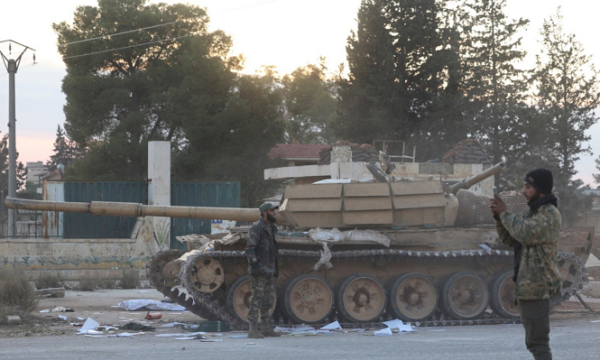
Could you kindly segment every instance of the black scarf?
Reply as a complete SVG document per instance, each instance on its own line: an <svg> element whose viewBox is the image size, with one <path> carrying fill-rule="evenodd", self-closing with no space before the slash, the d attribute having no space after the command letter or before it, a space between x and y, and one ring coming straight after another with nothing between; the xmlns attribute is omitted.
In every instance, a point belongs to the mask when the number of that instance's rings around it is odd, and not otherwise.
<svg viewBox="0 0 600 360"><path fill-rule="evenodd" d="M533 201L527 203L529 207L531 212L536 212L541 206L549 203L557 207L557 203L558 199L553 193L549 193L544 196L537 199ZM516 284L518 274L521 257L522 251L522 245L519 241L515 241L514 248L514 271L513 280Z"/></svg>

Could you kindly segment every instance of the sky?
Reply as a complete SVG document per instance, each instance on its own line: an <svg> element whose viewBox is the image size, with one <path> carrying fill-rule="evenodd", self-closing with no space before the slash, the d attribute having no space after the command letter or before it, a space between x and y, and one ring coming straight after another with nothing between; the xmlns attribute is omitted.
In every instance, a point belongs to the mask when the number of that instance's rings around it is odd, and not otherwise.
<svg viewBox="0 0 600 360"><path fill-rule="evenodd" d="M167 0L161 2L172 3L184 2L207 8L211 21L209 30L221 29L233 37L233 54L243 54L246 59L244 73L253 73L265 65L275 65L280 74L286 74L300 66L318 62L320 56L326 57L329 70L335 72L339 64L345 62L345 49L347 37L356 26L356 16L361 0L187 0L177 1ZM17 151L21 162L46 161L52 153L57 126L64 123L63 109L65 97L61 90L65 69L56 48L56 36L51 27L53 22L72 21L76 7L82 5L97 5L97 0L30 0L5 3L0 18L0 40L12 39L36 49L37 65L32 65L32 53L26 51L16 78ZM535 55L540 49L540 30L544 19L556 13L557 7L561 5L565 32L573 33L596 62L600 60L600 44L597 40L596 26L600 2L592 0L507 0L506 14L511 18L525 18L531 20L527 30L522 33L523 47L528 53L521 67L530 68L535 65ZM597 173L594 161L600 154L600 122L588 131L593 155L582 155L576 165L577 177L596 188L591 174ZM8 77L4 69L0 67L0 136L8 132ZM8 46L0 43L0 50L7 54ZM12 57L21 49L14 45Z"/></svg>

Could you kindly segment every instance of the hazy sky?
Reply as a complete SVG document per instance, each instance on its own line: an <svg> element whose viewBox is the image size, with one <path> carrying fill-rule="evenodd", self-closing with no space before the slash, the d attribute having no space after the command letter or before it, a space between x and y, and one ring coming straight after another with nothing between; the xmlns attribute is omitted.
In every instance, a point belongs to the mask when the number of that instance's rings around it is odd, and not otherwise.
<svg viewBox="0 0 600 360"><path fill-rule="evenodd" d="M325 56L330 70L335 71L337 65L345 61L345 44L350 31L356 27L355 18L361 0L201 0L177 1L167 0L166 3L186 2L207 8L211 21L210 30L221 29L233 37L235 54L241 53L246 57L245 73L252 73L263 65L275 65L281 74L289 73L299 66L317 62L320 56ZM46 161L51 153L57 125L64 122L63 106L66 99L61 91L62 79L65 75L64 66L56 50L56 37L51 28L52 22L71 21L76 7L80 5L97 5L96 0L29 0L4 3L0 21L0 40L11 39L35 48L38 64L32 67L32 53L26 53L16 77L17 105L17 150L20 154L19 161ZM539 49L540 30L543 20L556 12L557 6L562 6L565 30L575 34L588 53L593 55L597 62L600 57L600 44L597 40L597 17L600 3L592 0L508 0L507 13L511 18L523 17L531 21L527 31L523 32L523 48L528 51L528 56L523 65L528 68L534 66L534 57ZM577 164L578 177L592 185L592 173L596 172L594 160L600 155L600 124L596 124L589 133L592 137L593 156L583 156ZM0 136L8 132L8 78L4 69L0 67ZM0 44L0 50L7 54L6 44ZM19 48L13 45L13 56Z"/></svg>

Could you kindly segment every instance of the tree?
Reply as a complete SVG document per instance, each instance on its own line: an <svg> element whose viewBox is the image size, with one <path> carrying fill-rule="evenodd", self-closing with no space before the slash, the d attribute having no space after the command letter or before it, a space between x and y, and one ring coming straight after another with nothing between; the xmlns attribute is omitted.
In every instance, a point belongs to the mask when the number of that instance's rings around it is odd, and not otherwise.
<svg viewBox="0 0 600 360"><path fill-rule="evenodd" d="M591 56L585 54L582 44L575 40L575 35L565 33L562 27L562 17L559 9L555 15L545 20L541 31L543 48L541 53L537 57L536 67L533 77L535 87L534 98L539 111L547 120L544 125L549 129L551 135L547 141L548 151L553 153L557 162L556 183L563 209L580 209L581 205L572 194L581 184L573 181L573 177L577 172L574 165L580 155L586 153L591 154L591 147L584 144L591 139L585 132L599 120L594 111L600 105L599 74L591 60Z"/></svg>
<svg viewBox="0 0 600 360"><path fill-rule="evenodd" d="M269 73L258 76L239 75L243 62L243 57L230 56L232 39L221 31L207 32L209 18L204 10L194 5L146 4L147 0L99 0L98 7L85 6L77 8L73 25L62 23L53 25L61 43L95 37L168 23L172 24L112 37L96 42L85 42L59 48L67 66L67 75L63 81L63 90L67 96L65 131L71 139L87 149L84 157L75 161L65 174L67 179L114 180L141 180L145 178L147 166L147 142L154 140L166 140L172 143L172 172L176 180L201 181L225 180L242 182L243 204L253 206L262 191L254 185L263 179L262 167L269 149L277 142L283 141L283 123L281 119L281 90ZM74 57L91 52L98 53L90 56ZM147 46L128 46L153 42Z"/></svg>
<svg viewBox="0 0 600 360"><path fill-rule="evenodd" d="M85 151L81 148L65 134L64 130L58 125L53 151L54 153L46 163L46 165L50 171L54 171L60 163L66 167L72 165L74 160L83 157Z"/></svg>
<svg viewBox="0 0 600 360"><path fill-rule="evenodd" d="M333 129L337 121L337 107L336 84L326 77L327 68L323 57L318 65L312 64L298 68L289 75L285 75L282 80L284 88L284 102L286 126L286 140L291 143L331 143L335 141Z"/></svg>
<svg viewBox="0 0 600 360"><path fill-rule="evenodd" d="M8 133L0 138L0 191L5 197L8 196L8 180L9 156L8 137ZM19 154L17 151L16 156L17 165L16 168L16 189L18 190L24 186L26 179L27 171L22 162L19 162L18 159Z"/></svg>
<svg viewBox="0 0 600 360"><path fill-rule="evenodd" d="M177 4L146 4L146 0L99 0L98 7L84 6L77 7L72 27L65 22L53 25L59 43L68 43L165 23L176 22L171 25L158 27L103 39L59 47L59 51L65 58L67 73L63 81L63 91L66 95L67 103L64 108L66 117L65 128L70 138L84 148L93 143L92 152L119 154L112 162L89 163L89 159L97 159L100 154L93 154L77 162L77 166L86 167L86 171L76 170L78 174L101 179L104 174L113 174L123 180L144 179L147 154L146 143L150 140L162 140L180 141L181 125L178 116L181 111L177 107L183 97L194 97L203 104L206 112L217 112L222 105L230 87L229 83L234 76L231 71L241 60L225 58L231 46L231 40L220 31L207 32L208 18L205 11L197 6ZM188 61L197 65L193 73L186 74L180 71L181 61ZM181 58L192 50L197 58ZM130 47L128 46L153 42L149 45ZM90 56L79 56L90 53L98 53ZM209 97L205 89L211 89ZM99 168L102 164L111 168ZM211 68L205 66L218 63Z"/></svg>
<svg viewBox="0 0 600 360"><path fill-rule="evenodd" d="M469 44L466 50L465 86L471 105L468 109L468 116L472 124L470 132L485 143L493 163L500 162L504 156L511 163L519 160L518 150L523 147L520 125L523 119L518 114L523 111L524 94L528 88L524 72L514 66L525 56L525 52L520 50L521 40L517 33L529 23L524 19L512 20L507 18L504 12L506 0L471 0L466 3L470 13L470 23ZM506 187L505 177L496 175L496 183L501 189Z"/></svg>
<svg viewBox="0 0 600 360"><path fill-rule="evenodd" d="M386 136L392 132L395 118L394 106L399 103L393 100L398 97L396 93L398 87L394 83L395 76L394 72L393 39L386 27L388 23L386 16L386 1L378 0L363 0L358 11L356 32L353 31L348 39L346 48L349 73L348 78L340 77L339 81L340 89L340 121L337 128L337 132L340 137L355 141L368 143Z"/></svg>
<svg viewBox="0 0 600 360"><path fill-rule="evenodd" d="M17 197L27 199L42 200L42 194L37 191L38 188L36 184L32 181L28 181L27 180L25 189L22 190L17 193Z"/></svg>
<svg viewBox="0 0 600 360"><path fill-rule="evenodd" d="M364 0L358 13L358 30L348 38L347 53L350 73L347 79L340 79L340 119L339 132L349 139L362 142L370 142L376 139L402 140L414 144L428 143L418 151L423 158L441 157L443 152L468 135L463 108L468 103L463 85L464 62L461 55L465 48L466 13L458 7L450 6L453 1L441 0L402 0L390 1Z"/></svg>
<svg viewBox="0 0 600 360"><path fill-rule="evenodd" d="M283 140L285 126L280 113L282 96L280 88L272 71L268 69L261 75L247 75L238 77L224 110L207 118L206 122L193 121L193 118L183 118L182 126L185 130L187 142L175 155L175 176L180 179L206 179L222 181L238 180L242 182L242 206L254 207L260 198L271 194L273 184L263 181L263 171L271 161L266 156L274 144ZM198 104L191 102L185 106L192 113L200 110Z"/></svg>

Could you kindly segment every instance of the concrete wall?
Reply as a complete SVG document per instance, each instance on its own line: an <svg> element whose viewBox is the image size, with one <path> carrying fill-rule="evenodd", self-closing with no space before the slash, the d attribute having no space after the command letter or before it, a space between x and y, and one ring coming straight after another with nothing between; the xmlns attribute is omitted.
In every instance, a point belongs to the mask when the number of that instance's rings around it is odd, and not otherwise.
<svg viewBox="0 0 600 360"><path fill-rule="evenodd" d="M65 280L78 280L94 274L100 277L120 278L123 270L138 270L144 278L146 264L156 252L169 248L170 232L170 218L139 218L133 230L130 238L118 239L63 239L63 213L44 212L44 233L42 238L0 238L0 268L16 268L35 273L43 271L60 274ZM149 187L149 204L158 205L171 205L170 184L170 142L149 142L149 167L148 171ZM50 201L64 201L64 182L45 182L43 198Z"/></svg>
<svg viewBox="0 0 600 360"><path fill-rule="evenodd" d="M151 218L140 218L131 238L121 239L21 239L0 239L0 268L18 268L30 272L48 271L54 273L58 272L67 280L78 280L95 272L100 276L110 276L114 278L119 278L123 270L134 269L145 275L145 266L158 248L154 236L153 222Z"/></svg>

